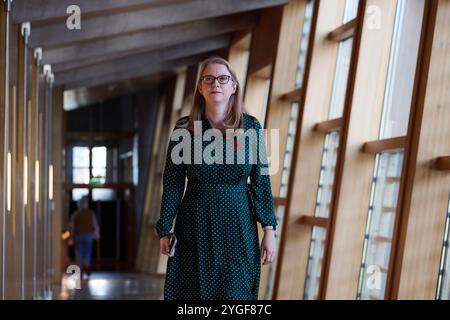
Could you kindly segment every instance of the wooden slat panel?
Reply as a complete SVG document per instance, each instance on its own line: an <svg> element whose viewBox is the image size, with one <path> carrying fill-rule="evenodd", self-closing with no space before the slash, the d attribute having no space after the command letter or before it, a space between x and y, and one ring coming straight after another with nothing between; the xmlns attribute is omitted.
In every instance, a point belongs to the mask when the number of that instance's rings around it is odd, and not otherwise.
<svg viewBox="0 0 450 320"><path fill-rule="evenodd" d="M448 171L450 170L450 156L441 156L443 157L439 157L435 160L435 164L434 165L437 170Z"/></svg>
<svg viewBox="0 0 450 320"><path fill-rule="evenodd" d="M254 28L251 41L251 59L248 68L248 77L265 67L272 64L276 53L283 8L281 7L275 7L269 9L263 10L258 25Z"/></svg>
<svg viewBox="0 0 450 320"><path fill-rule="evenodd" d="M407 141L406 137L395 137L397 138L392 138L372 141L364 143L362 150L363 152L371 154L375 154L385 152L390 152L404 150Z"/></svg>
<svg viewBox="0 0 450 320"><path fill-rule="evenodd" d="M313 52L312 59L310 63L309 78L307 82L302 84L304 105L303 110L300 103L299 123L297 127L297 137L301 138L296 143L296 150L292 163L291 182L289 186L289 204L288 208L289 216L284 220L285 228L282 235L284 245L280 252L282 263L279 269L279 284L276 299L302 299L312 228L295 222L300 218L302 212L315 212L316 199L323 148L324 135L313 131L315 124L327 119L336 61L337 48L336 43L327 40L328 33L341 24L344 2L329 0L323 0L319 3L315 1L315 6L320 5L315 32L315 39L312 45ZM270 110L271 114L269 118L270 127L280 128L282 138L280 143L285 143L285 133L284 129L289 120L290 102L278 102ZM289 60L285 57L281 56L284 74L280 76L279 82L285 86L288 80L295 71L293 65L297 63L299 48L293 47L292 42L300 40L300 35L292 39L286 39L285 47L291 49L294 56ZM271 99L278 99L281 95L294 89L295 82L293 79L289 87L278 89ZM290 66L284 66L284 62L292 61Z"/></svg>
<svg viewBox="0 0 450 320"><path fill-rule="evenodd" d="M64 90L62 86L57 86L52 89L53 94L52 101L52 133L52 142L53 182L53 202L54 206L52 220L52 234L53 238L51 239L52 253L51 263L54 271L50 279L53 285L60 283L63 270L66 266L63 253L64 247L60 237L63 231L63 225L69 218L67 213L63 214L65 203L65 191L62 187L64 180L65 173L64 166L63 153L65 142L63 138L63 94Z"/></svg>
<svg viewBox="0 0 450 320"><path fill-rule="evenodd" d="M234 69L240 84L242 94L244 95L244 92L246 85L247 70L248 66L250 53L251 33L247 30L242 30L245 32L237 32L234 37L232 41L236 42L230 47L228 60L230 64Z"/></svg>
<svg viewBox="0 0 450 320"><path fill-rule="evenodd" d="M254 27L258 19L257 11L249 13L215 18L176 25L168 27L142 31L131 34L85 42L79 44L45 50L43 57L43 63L56 64L78 61L88 59L92 62L93 58L104 57L109 60L111 55L124 54L135 54L164 48L170 46L194 41Z"/></svg>
<svg viewBox="0 0 450 320"><path fill-rule="evenodd" d="M93 17L101 15L109 15L115 13L127 11L134 11L146 8L156 7L182 1L178 0L116 0L112 1L96 0L79 0L75 3L71 0L60 0L56 1L48 0L36 0L32 1L24 0L15 0L13 6L13 19L15 23L19 23L28 21L38 24L46 23L53 22L51 23L64 22L67 18L66 10L69 6L75 4L81 8L83 18Z"/></svg>
<svg viewBox="0 0 450 320"><path fill-rule="evenodd" d="M282 205L282 206L286 206L287 202L287 199L283 197L280 197L274 196L274 202L275 206Z"/></svg>
<svg viewBox="0 0 450 320"><path fill-rule="evenodd" d="M0 58L0 130L1 134L0 139L0 146L1 150L0 157L0 184L2 189L4 189L4 183L6 183L6 177L4 173L4 163L6 161L6 155L4 151L5 136L5 102L8 88L6 82L5 76L6 62L5 52L6 44L6 10L4 9L5 3L1 1L0 6L0 49L1 51ZM3 202L7 192L4 190L0 194L0 200L2 204L0 208L0 212L3 216L4 212ZM4 233L0 234L0 253L2 253ZM3 266L3 254L0 254L0 266ZM3 230L3 219L0 219L0 230ZM3 271L0 267L0 277L2 277L0 283L3 281Z"/></svg>
<svg viewBox="0 0 450 320"><path fill-rule="evenodd" d="M367 0L366 7L375 6L383 13L383 22L380 29L375 32L370 27L367 21L371 16L366 14L362 32L354 90L350 116L348 123L345 156L342 172L341 182L334 227L333 244L333 251L331 257L326 292L326 299L354 299L356 295L360 270L370 194L374 162L374 155L361 152L361 147L364 143L378 138L384 94L395 13L396 1L386 0Z"/></svg>
<svg viewBox="0 0 450 320"><path fill-rule="evenodd" d="M336 119L328 120L317 123L314 127L314 131L325 133L336 130L339 130L342 126L343 120L342 118L338 118Z"/></svg>
<svg viewBox="0 0 450 320"><path fill-rule="evenodd" d="M343 41L353 36L354 34L357 21L358 20L354 19L350 21L337 28L329 33L328 38L329 40L338 41Z"/></svg>
<svg viewBox="0 0 450 320"><path fill-rule="evenodd" d="M313 226L317 226L325 228L327 228L329 223L329 219L327 218L304 215L299 218L298 223L305 225Z"/></svg>
<svg viewBox="0 0 450 320"><path fill-rule="evenodd" d="M38 222L37 215L37 208L35 188L36 188L36 162L38 154L37 151L38 143L38 135L36 129L36 121L38 112L37 107L38 109L37 99L38 101L37 80L38 80L37 73L39 72L36 60L34 58L30 58L31 68L31 89L30 87L31 95L30 97L31 103L29 122L28 160L29 164L29 186L28 190L29 196L29 227L31 230L27 231L30 243L31 251L29 255L31 260L29 264L30 269L28 272L32 279L35 275L36 269L34 265L37 245L35 238L36 234L34 229ZM31 288L32 292L31 293L33 297L36 284L34 278Z"/></svg>
<svg viewBox="0 0 450 320"><path fill-rule="evenodd" d="M290 2L283 8L274 8L263 13L260 27L254 31L252 38L251 59L248 73L255 77L267 77L266 71L271 71L271 85L268 106L259 119L263 126L269 129L273 128L279 130L279 140L280 146L285 146L287 138L287 124L290 118L290 103L279 99L283 94L295 89L295 66L298 61L298 55L305 8L305 1L301 0L288 1ZM268 140L268 153L271 160L270 168L278 171L271 176L272 192L274 196L278 196L279 188L281 181L281 166L284 156L283 147L277 150L278 154L274 155ZM269 278L269 267L263 267L261 276L260 289L260 298L264 298ZM274 299L276 296L278 275L276 277L272 293ZM249 94L257 95L256 91L252 93L249 84L246 90L246 104ZM279 262L283 259L281 254L282 240L280 246ZM278 160L278 164L272 161L276 156ZM280 262L277 266L271 268L279 268ZM280 273L275 269L276 274ZM248 81L250 85L250 76Z"/></svg>
<svg viewBox="0 0 450 320"><path fill-rule="evenodd" d="M189 65L201 61L207 56L202 54L189 57L168 61L164 61L158 64L151 64L143 65L142 67L120 72L110 73L106 75L102 75L67 83L65 85L65 89L73 89L83 87L91 87L130 79L134 79L142 77L146 77L160 73L169 71L173 71L177 68Z"/></svg>
<svg viewBox="0 0 450 320"><path fill-rule="evenodd" d="M223 16L265 8L285 4L288 0L229 0L225 1L219 0L194 0L190 1L184 1L167 6L163 6L135 11L117 13L116 14L83 19L81 29L75 31L68 29L65 23L57 23L33 28L33 31L30 43L32 47L41 47L58 46L96 39L126 34L147 29L163 28L164 27L193 21L197 21L219 16Z"/></svg>
<svg viewBox="0 0 450 320"><path fill-rule="evenodd" d="M182 58L194 55L208 52L229 46L230 40L230 35L223 35L221 36L195 41L191 43L178 45L154 51L111 59L95 63L88 61L82 60L76 63L72 63L72 69L58 72L51 68L56 74L55 80L57 84L67 83L98 76L114 73L126 72L130 69L135 69L150 64L156 65L164 61Z"/></svg>
<svg viewBox="0 0 450 320"><path fill-rule="evenodd" d="M266 85L267 79L250 75L248 79L246 87L245 104L248 113L253 116L260 120L262 126L264 122L262 119L266 111L267 102L265 94L266 90Z"/></svg>
<svg viewBox="0 0 450 320"><path fill-rule="evenodd" d="M436 291L445 220L447 213L450 187L450 173L435 170L429 165L436 158L450 153L449 139L450 135L450 108L444 107L450 100L450 93L447 89L450 78L450 47L447 45L450 37L450 2L447 0L429 1L430 11L430 17L433 17L437 8L437 17L428 22L429 28L424 38L428 40L424 52L431 51L431 55L425 54L421 63L424 64L421 74L417 96L417 103L420 107L416 113L417 119L412 133L416 146L410 151L417 156L412 162L407 175L412 180L406 183L405 196L405 211L410 213L405 223L404 246L401 266L400 281L398 292L398 299L434 299ZM434 31L434 40L432 35Z"/></svg>
<svg viewBox="0 0 450 320"><path fill-rule="evenodd" d="M291 102L296 102L300 100L302 96L302 88L298 88L283 95L282 98L283 100Z"/></svg>

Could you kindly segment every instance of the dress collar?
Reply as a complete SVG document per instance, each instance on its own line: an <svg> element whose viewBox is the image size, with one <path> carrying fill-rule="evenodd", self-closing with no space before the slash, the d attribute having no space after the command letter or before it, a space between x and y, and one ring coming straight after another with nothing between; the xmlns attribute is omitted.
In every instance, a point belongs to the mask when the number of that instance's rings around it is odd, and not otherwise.
<svg viewBox="0 0 450 320"><path fill-rule="evenodd" d="M206 112L202 112L202 118L201 116L203 128L205 129L209 129L213 128L213 127L210 122L205 113Z"/></svg>

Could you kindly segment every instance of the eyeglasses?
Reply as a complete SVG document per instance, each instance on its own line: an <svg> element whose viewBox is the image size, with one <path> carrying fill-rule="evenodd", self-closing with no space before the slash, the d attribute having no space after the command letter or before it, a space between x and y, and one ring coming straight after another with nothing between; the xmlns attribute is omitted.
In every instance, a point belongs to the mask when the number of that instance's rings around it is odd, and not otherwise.
<svg viewBox="0 0 450 320"><path fill-rule="evenodd" d="M212 76L210 75L206 75L208 76L203 76L200 78L204 83L209 85L215 83L216 78L220 84L227 84L229 81L231 77L230 75L221 75L217 77Z"/></svg>

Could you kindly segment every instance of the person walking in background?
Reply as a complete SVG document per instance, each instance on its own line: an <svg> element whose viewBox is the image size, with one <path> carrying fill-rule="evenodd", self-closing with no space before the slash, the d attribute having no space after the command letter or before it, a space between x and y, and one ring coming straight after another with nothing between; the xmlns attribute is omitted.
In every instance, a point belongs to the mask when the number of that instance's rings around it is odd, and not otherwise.
<svg viewBox="0 0 450 320"><path fill-rule="evenodd" d="M77 264L81 269L83 278L87 278L91 275L92 253L93 241L100 239L100 232L97 220L94 211L89 208L89 202L88 197L83 197L78 203L78 209L73 214L70 219L69 226L69 230L75 242L75 252Z"/></svg>

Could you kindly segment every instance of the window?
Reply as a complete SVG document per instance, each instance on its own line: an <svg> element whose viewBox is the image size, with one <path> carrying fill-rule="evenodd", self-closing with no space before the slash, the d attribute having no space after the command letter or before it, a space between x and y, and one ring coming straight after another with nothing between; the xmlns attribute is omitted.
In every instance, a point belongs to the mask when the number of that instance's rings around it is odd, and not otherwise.
<svg viewBox="0 0 450 320"><path fill-rule="evenodd" d="M322 227L314 226L312 232L312 236L310 242L310 246L307 267L307 272L305 282L305 288L304 292L303 299L308 300L314 300L318 299L318 293L320 282L322 267L322 261L324 253L324 249L326 236L326 229Z"/></svg>
<svg viewBox="0 0 450 320"><path fill-rule="evenodd" d="M116 199L115 196L116 196L115 191L114 189L97 188L93 188L95 189L92 189L92 200L95 201L112 201Z"/></svg>
<svg viewBox="0 0 450 320"><path fill-rule="evenodd" d="M85 184L89 183L90 175L89 169L90 167L89 162L90 164L89 157L89 147L80 147L76 146L78 147L73 147L73 159L72 182L75 183Z"/></svg>
<svg viewBox="0 0 450 320"><path fill-rule="evenodd" d="M320 176L316 199L316 206L314 215L317 217L329 218L330 206L333 186L339 141L339 131L333 131L326 134L325 139L322 156L322 163L320 169ZM320 276L322 268L322 262L324 251L324 243L326 235L326 229L315 225L313 228L307 265L307 271L304 292L304 299L317 299L318 289L319 291Z"/></svg>
<svg viewBox="0 0 450 320"><path fill-rule="evenodd" d="M390 153L386 153L377 154L375 162L375 174L372 180L372 188L369 206L363 249L363 256L360 271L357 299L384 299L385 288L388 269L395 218L403 159L403 152Z"/></svg>
<svg viewBox="0 0 450 320"><path fill-rule="evenodd" d="M72 199L73 201L77 201L81 199L83 196L87 196L89 193L89 189L85 188L75 188L73 189L72 190Z"/></svg>
<svg viewBox="0 0 450 320"><path fill-rule="evenodd" d="M352 20L357 17L357 12L358 8L359 0L347 0L345 4L344 14L343 18L343 22L344 24Z"/></svg>
<svg viewBox="0 0 450 320"><path fill-rule="evenodd" d="M304 73L308 46L309 36L311 31L311 27L313 10L313 0L308 0L306 5L305 12L304 21L300 43L299 59L298 60L296 76L295 87L298 88L302 86L303 82Z"/></svg>
<svg viewBox="0 0 450 320"><path fill-rule="evenodd" d="M106 179L107 150L106 147L101 146L103 147L96 147L92 148L92 175L91 182L94 183L94 182L98 184L104 184Z"/></svg>
<svg viewBox="0 0 450 320"><path fill-rule="evenodd" d="M450 241L450 198L446 215L446 220L442 247L441 254L441 259L439 269L438 282L436 294L436 299L443 300L450 300L450 276L449 278L450 270L450 255L449 251Z"/></svg>
<svg viewBox="0 0 450 320"><path fill-rule="evenodd" d="M94 147L91 149L92 163L92 176L90 171L91 167L90 162L90 147L76 146L71 150L73 151L72 182L75 184L104 184L106 179L107 148L103 146L99 147ZM84 196L89 194L89 190L86 188L77 188L72 190L72 197L73 201L77 201ZM95 194L104 194L103 190L97 190Z"/></svg>
<svg viewBox="0 0 450 320"><path fill-rule="evenodd" d="M281 198L287 198L288 183L289 173L291 168L292 154L293 152L296 127L298 116L298 103L293 103L291 106L291 114L288 127L288 134L285 151L283 168L280 189L279 194ZM273 284L274 278L276 272L277 258L276 254L274 262L270 264L269 268L269 272L268 283L265 293L265 299L270 299L272 295ZM277 211L276 215L278 219L278 225L275 236L277 243L277 252L279 252L279 233L282 229L283 220L285 209L285 205L279 205L274 209Z"/></svg>
<svg viewBox="0 0 450 320"><path fill-rule="evenodd" d="M334 179L336 162L339 143L339 131L334 131L326 134L322 158L322 164L320 170L320 177L319 184L317 192L317 198L316 205L315 216L329 218L329 212L333 185Z"/></svg>
<svg viewBox="0 0 450 320"><path fill-rule="evenodd" d="M329 119L338 118L342 116L344 105L346 93L348 77L349 72L353 41L353 37L348 39L340 42L339 45L337 57L337 61L333 85L333 89L331 97L329 113Z"/></svg>
<svg viewBox="0 0 450 320"><path fill-rule="evenodd" d="M322 154L322 159L320 167L319 181L316 196L316 202L314 216L320 218L329 218L337 157L340 137L339 130L334 129L326 130ZM331 120L342 117L347 89L347 83L353 45L352 37L339 41L336 59L336 63L333 78L333 85L329 103L328 120ZM314 224L309 245L309 252L307 264L303 299L318 299L323 261L325 250L325 243L328 229ZM344 7L343 20L343 24L356 17L358 1L352 0L347 0Z"/></svg>
<svg viewBox="0 0 450 320"><path fill-rule="evenodd" d="M424 5L425 0L399 0L397 3L397 9L390 53L387 79L384 99L382 124L380 128L380 139L384 139L393 137L406 135L411 103L420 38Z"/></svg>

